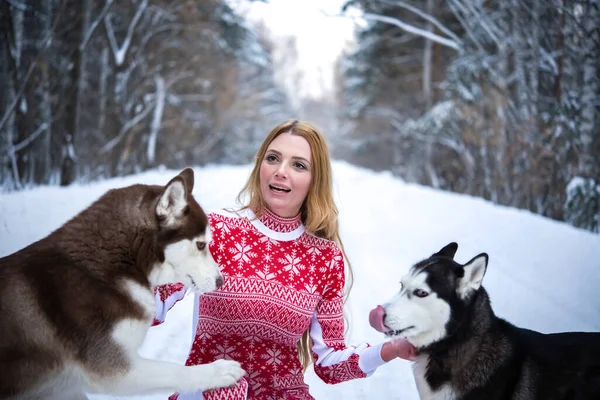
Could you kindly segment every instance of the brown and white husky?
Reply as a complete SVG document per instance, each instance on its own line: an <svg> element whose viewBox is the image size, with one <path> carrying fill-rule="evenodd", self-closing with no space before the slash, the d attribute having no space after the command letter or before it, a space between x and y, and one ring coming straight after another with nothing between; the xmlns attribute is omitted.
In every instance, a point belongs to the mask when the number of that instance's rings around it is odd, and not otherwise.
<svg viewBox="0 0 600 400"><path fill-rule="evenodd" d="M189 366L141 358L138 351L153 320L155 309L154 287L163 284L181 282L199 292L211 291L222 285L223 279L208 249L211 235L206 214L191 194L194 182L193 170L188 167L164 186L135 185L110 191L50 235L9 256L0 259L0 399L84 399L87 393L124 395L145 394L157 391L190 391L230 386L245 374L238 362L220 359L212 364Z"/></svg>

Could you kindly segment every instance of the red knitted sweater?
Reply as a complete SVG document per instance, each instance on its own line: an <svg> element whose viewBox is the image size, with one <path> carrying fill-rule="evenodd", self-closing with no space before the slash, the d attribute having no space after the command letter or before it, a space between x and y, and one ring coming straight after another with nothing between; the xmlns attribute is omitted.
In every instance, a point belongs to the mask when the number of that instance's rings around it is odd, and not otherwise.
<svg viewBox="0 0 600 400"><path fill-rule="evenodd" d="M380 346L371 347L367 344L347 347L344 340L343 302L344 274L344 262L342 252L334 242L319 238L305 231L299 217L285 219L268 212L258 220L250 210L237 213L218 212L208 214L213 237L210 249L225 278L225 284L215 291L196 298L195 335L186 365L206 363L223 358L239 361L248 373L235 387L204 392L205 399L312 399L304 379L296 345L304 331L310 328L315 373L325 382L331 384L367 376L384 363L380 356ZM162 321L166 312L176 301L182 298L185 290L181 285L168 285L157 290L158 307L157 323ZM181 393L179 399L202 399L201 393Z"/></svg>

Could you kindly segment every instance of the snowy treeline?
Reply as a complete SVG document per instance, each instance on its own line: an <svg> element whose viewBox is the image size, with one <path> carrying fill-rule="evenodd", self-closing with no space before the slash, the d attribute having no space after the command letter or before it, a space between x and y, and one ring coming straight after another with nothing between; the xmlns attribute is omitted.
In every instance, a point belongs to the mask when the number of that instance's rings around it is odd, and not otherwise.
<svg viewBox="0 0 600 400"><path fill-rule="evenodd" d="M370 168L390 170L408 181L485 198L497 203L522 208L596 232L600 229L600 0L349 0L345 6L363 11L354 49L339 60L335 77L338 92L325 98L303 100L301 110L277 84L286 72L293 81L298 61L292 39L285 53L275 54L264 27L252 26L233 11L227 0L45 0L0 0L0 189L11 190L38 184L62 184L127 174L162 165L174 168L209 163L247 163L268 130L280 121L294 116L312 120L325 130L335 156Z"/></svg>
<svg viewBox="0 0 600 400"><path fill-rule="evenodd" d="M286 95L274 83L270 44L261 33L250 29L244 20L235 14L225 0L41 0L0 1L0 187L9 190L44 183L67 185L75 180L87 180L131 173L159 165L174 167L212 162L247 163L264 135L274 124L291 115Z"/></svg>
<svg viewBox="0 0 600 400"><path fill-rule="evenodd" d="M346 117L353 123L337 147L338 154L360 164L379 169L390 169L407 180L443 189L479 196L501 204L522 208L596 232L600 230L600 7L599 0L350 0L345 6L362 9L367 24L359 30L357 48L339 63L344 78L343 89L339 96L346 106Z"/></svg>

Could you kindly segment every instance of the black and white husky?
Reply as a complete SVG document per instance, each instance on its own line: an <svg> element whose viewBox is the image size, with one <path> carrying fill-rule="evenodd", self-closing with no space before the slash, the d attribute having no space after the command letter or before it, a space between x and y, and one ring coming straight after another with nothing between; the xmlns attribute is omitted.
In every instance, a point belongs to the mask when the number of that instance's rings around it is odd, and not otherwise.
<svg viewBox="0 0 600 400"><path fill-rule="evenodd" d="M221 360L205 365L187 366L141 358L138 351L153 320L155 309L154 288L158 285L181 282L199 292L211 291L223 284L223 279L208 249L211 233L205 213L191 194L194 182L193 170L185 169L165 186L138 185L112 190L47 237L11 255L0 259L0 399L54 399L58 400L85 399L87 393L126 395L151 393L155 391L191 391L229 386L235 383L245 373L236 361Z"/></svg>
<svg viewBox="0 0 600 400"><path fill-rule="evenodd" d="M370 311L370 323L374 328L392 337L403 337L415 346L419 353L413 366L418 391L421 399L432 400L465 400L470 399L501 400L585 400L600 399L600 333L569 332L565 333L545 334L517 327L496 316L492 310L487 292L481 285L488 263L488 254L482 253L463 265L453 260L458 245L450 243L432 256L414 265L402 279L400 292L387 303Z"/></svg>

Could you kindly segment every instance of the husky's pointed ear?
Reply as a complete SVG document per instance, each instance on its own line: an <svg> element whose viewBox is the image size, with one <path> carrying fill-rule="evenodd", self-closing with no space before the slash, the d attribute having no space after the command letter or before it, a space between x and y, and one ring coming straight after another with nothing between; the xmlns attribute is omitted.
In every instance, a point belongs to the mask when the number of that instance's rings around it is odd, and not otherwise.
<svg viewBox="0 0 600 400"><path fill-rule="evenodd" d="M453 259L457 250L458 246L459 245L455 242L451 242L436 253L433 256L447 257Z"/></svg>
<svg viewBox="0 0 600 400"><path fill-rule="evenodd" d="M194 185L194 173L193 169L188 167L181 171L179 175L182 179L187 193L191 193L193 189Z"/></svg>
<svg viewBox="0 0 600 400"><path fill-rule="evenodd" d="M461 299L465 298L473 291L480 289L487 267L488 261L488 256L486 253L482 253L474 258L464 265L462 266L463 276L458 280L457 293Z"/></svg>
<svg viewBox="0 0 600 400"><path fill-rule="evenodd" d="M184 173L185 169L181 174L175 177L166 185L156 206L155 212L161 227L177 227L179 219L184 213L188 206L186 182ZM192 174L192 186L193 184L193 172Z"/></svg>

